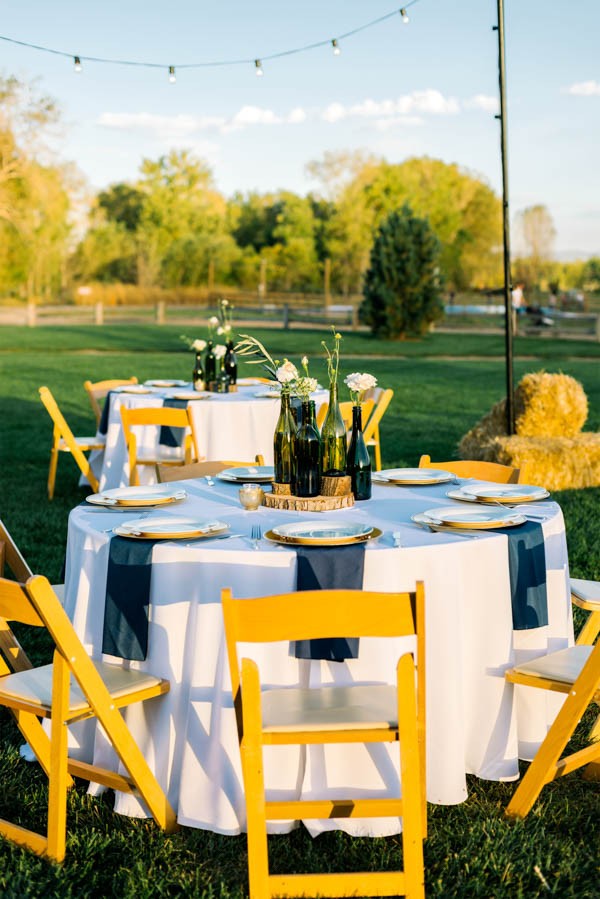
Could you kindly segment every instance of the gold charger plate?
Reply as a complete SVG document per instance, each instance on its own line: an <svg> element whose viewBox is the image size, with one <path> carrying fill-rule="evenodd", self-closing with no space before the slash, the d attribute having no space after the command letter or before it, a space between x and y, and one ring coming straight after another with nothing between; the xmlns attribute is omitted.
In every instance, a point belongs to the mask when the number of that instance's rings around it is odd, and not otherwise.
<svg viewBox="0 0 600 899"><path fill-rule="evenodd" d="M154 524L152 519L139 519L139 524L135 520L115 527L112 532L119 536L135 539L160 539L164 540L179 539L197 539L213 537L227 532L229 525L221 521L208 522L196 521L192 519L183 518L177 519L170 520L166 519L155 519Z"/></svg>
<svg viewBox="0 0 600 899"><path fill-rule="evenodd" d="M291 546L304 545L323 546L323 547L354 544L361 543L380 537L383 532L379 529L374 527L369 533L348 538L331 538L327 539L311 538L294 537L277 534L270 530L265 533L264 537L272 542Z"/></svg>

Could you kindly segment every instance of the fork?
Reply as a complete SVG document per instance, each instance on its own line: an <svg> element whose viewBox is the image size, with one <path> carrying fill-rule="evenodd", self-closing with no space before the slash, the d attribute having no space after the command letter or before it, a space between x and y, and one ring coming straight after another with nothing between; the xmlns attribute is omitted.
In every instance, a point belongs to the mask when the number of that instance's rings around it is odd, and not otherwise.
<svg viewBox="0 0 600 899"><path fill-rule="evenodd" d="M253 545L254 550L259 550L259 543L262 538L262 527L258 524L256 525L252 525L251 532L251 538Z"/></svg>

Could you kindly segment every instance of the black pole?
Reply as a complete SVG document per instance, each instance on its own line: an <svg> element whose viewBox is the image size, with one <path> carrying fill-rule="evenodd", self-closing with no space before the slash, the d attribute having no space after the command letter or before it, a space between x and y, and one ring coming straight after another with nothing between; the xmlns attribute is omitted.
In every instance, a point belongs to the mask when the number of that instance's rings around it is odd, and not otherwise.
<svg viewBox="0 0 600 899"><path fill-rule="evenodd" d="M503 251L504 283L505 324L506 395L507 431L509 435L514 434L513 340L512 284L511 277L508 178L507 125L505 86L504 8L503 10L503 0L497 0L498 25L494 27L498 34L498 59L500 114L496 116L500 122L500 134L502 175Z"/></svg>

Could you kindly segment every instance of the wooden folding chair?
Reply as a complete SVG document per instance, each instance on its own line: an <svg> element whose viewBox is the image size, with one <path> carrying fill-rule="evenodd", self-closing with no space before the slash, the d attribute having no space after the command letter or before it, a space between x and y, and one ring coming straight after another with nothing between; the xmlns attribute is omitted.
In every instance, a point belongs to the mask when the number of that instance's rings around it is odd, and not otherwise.
<svg viewBox="0 0 600 899"><path fill-rule="evenodd" d="M46 578L35 575L23 585L0 578L0 615L4 620L47 629L55 645L53 664L20 670L15 673L0 658L0 704L12 711L19 727L49 778L48 820L46 837L0 818L0 833L18 844L60 862L65 857L67 793L74 776L105 785L113 789L139 793L158 825L169 832L177 828L175 814L123 719L119 708L165 694L169 689L169 682L150 674L100 662L93 662L86 653L65 612ZM109 770L68 758L67 729L69 724L91 717L97 718L129 775L124 776ZM51 722L49 738L41 725L39 718L48 718Z"/></svg>
<svg viewBox="0 0 600 899"><path fill-rule="evenodd" d="M586 620L577 637L577 644L593 644L600 633L600 582L589 580L570 578L571 600L573 604L589 612Z"/></svg>
<svg viewBox="0 0 600 899"><path fill-rule="evenodd" d="M102 412L99 401L105 399L109 391L121 386L138 383L137 377L132 376L128 379L110 379L93 382L86 380L83 385L88 397L96 419L97 427L100 423Z"/></svg>
<svg viewBox="0 0 600 899"><path fill-rule="evenodd" d="M190 407L182 408L158 407L143 407L129 408L122 405L120 409L124 435L128 453L130 485L139 485L138 466L151 466L155 468L157 464L169 466L182 466L198 460L198 449L192 413ZM180 455L169 457L161 453L159 447L149 455L139 453L137 446L138 441L134 428L146 426L180 428L186 430Z"/></svg>
<svg viewBox="0 0 600 899"><path fill-rule="evenodd" d="M421 455L418 467L423 468L443 469L465 478L475 478L497 483L523 483L520 469L498 463L475 460L465 460L445 462L432 462L429 455Z"/></svg>
<svg viewBox="0 0 600 899"><path fill-rule="evenodd" d="M587 766L585 775L590 779L600 780L600 716L596 720L588 737L590 744L583 749L560 758L583 714L591 703L600 704L600 641L595 646L581 644L532 660L506 672L505 677L511 683L567 694L565 701L505 811L507 817L525 817L531 809L544 785L583 766Z"/></svg>
<svg viewBox="0 0 600 899"><path fill-rule="evenodd" d="M424 896L423 841L426 834L425 795L425 716L424 595L422 583L417 583L415 592L392 594L345 590L313 591L252 599L234 599L228 589L222 591L223 614L241 754L247 813L249 882L251 899L279 896L365 896L388 895ZM392 742L399 740L402 798L363 798L265 801L262 752L265 745ZM310 688L261 689L257 664L248 658L239 660L237 644L330 637L337 635L390 637L416 634L417 659L407 651L397 662L397 684ZM269 875L266 822L270 820L402 816L404 871L319 874Z"/></svg>
<svg viewBox="0 0 600 899"><path fill-rule="evenodd" d="M235 467L251 467L255 465L264 466L264 457L260 454L256 454L254 462L240 461L209 461L195 462L188 465L183 465L176 467L160 464L156 465L157 480L160 483L206 477L211 477L228 468Z"/></svg>
<svg viewBox="0 0 600 899"><path fill-rule="evenodd" d="M367 447L374 447L375 467L375 471L380 471L382 466L381 459L381 441L379 427L381 420L389 405L393 397L394 391L391 389L385 389L377 387L367 391L365 395L365 403L372 401L375 405L373 411L364 423L363 434Z"/></svg>
<svg viewBox="0 0 600 899"><path fill-rule="evenodd" d="M49 500L53 499L54 493L59 452L69 452L81 471L88 481L93 492L98 492L99 487L98 482L90 467L89 461L84 453L88 451L104 449L104 444L97 441L95 437L78 437L74 436L48 387L43 386L38 389L40 397L53 422L53 434L47 486Z"/></svg>
<svg viewBox="0 0 600 899"><path fill-rule="evenodd" d="M352 425L352 409L354 404L350 401L344 401L339 404L341 413L347 432L351 431ZM363 426L368 419L372 412L374 407L374 401L368 400L361 404ZM316 422L319 429L323 426L328 410L328 403L324 403L320 407L316 418Z"/></svg>

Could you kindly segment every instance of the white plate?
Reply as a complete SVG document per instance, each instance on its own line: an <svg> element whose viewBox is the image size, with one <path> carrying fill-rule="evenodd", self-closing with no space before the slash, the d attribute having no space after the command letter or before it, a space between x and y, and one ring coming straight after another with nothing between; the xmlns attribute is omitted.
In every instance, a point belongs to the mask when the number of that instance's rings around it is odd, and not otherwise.
<svg viewBox="0 0 600 899"><path fill-rule="evenodd" d="M148 394L152 393L152 389L144 385L132 385L128 386L123 386L115 388L115 392L123 393L140 394Z"/></svg>
<svg viewBox="0 0 600 899"><path fill-rule="evenodd" d="M362 541L381 533L378 529L368 525L358 524L348 524L343 522L316 520L317 521L297 522L280 525L274 528L266 535L268 539L278 542L321 545L351 543Z"/></svg>
<svg viewBox="0 0 600 899"><path fill-rule="evenodd" d="M456 476L453 473L439 469L417 468L401 468L395 469L383 470L373 474L373 478L380 481L400 485L423 485L444 483L455 480Z"/></svg>
<svg viewBox="0 0 600 899"><path fill-rule="evenodd" d="M114 528L112 532L120 536L148 539L168 539L206 537L224 533L229 527L227 523L216 520L201 520L176 516L157 516L144 518L134 519Z"/></svg>
<svg viewBox="0 0 600 899"><path fill-rule="evenodd" d="M241 378L238 378L236 382L238 386L259 386L265 383L264 379L257 377L245 377Z"/></svg>
<svg viewBox="0 0 600 899"><path fill-rule="evenodd" d="M147 380L143 383L147 386L158 387L158 388L165 387L163 388L174 387L182 387L187 386L190 382L182 380L173 379L171 380Z"/></svg>
<svg viewBox="0 0 600 899"><path fill-rule="evenodd" d="M462 490L466 495L485 502L498 502L502 503L529 502L545 499L550 495L546 489L538 486L515 484L496 484L490 485L478 484L463 485Z"/></svg>
<svg viewBox="0 0 600 899"><path fill-rule="evenodd" d="M166 485L151 485L149 486L136 486L111 489L86 497L87 502L95 505L110 506L138 506L167 504L186 498L186 490Z"/></svg>
<svg viewBox="0 0 600 899"><path fill-rule="evenodd" d="M217 477L222 480L238 483L268 483L274 480L274 466L251 466L247 467L238 467L225 469L217 474Z"/></svg>
<svg viewBox="0 0 600 899"><path fill-rule="evenodd" d="M190 401L211 399L213 395L209 392L199 391L182 391L180 392L173 392L169 394L170 398Z"/></svg>
<svg viewBox="0 0 600 899"><path fill-rule="evenodd" d="M254 397L258 398L262 398L279 399L281 395L280 390L276 389L267 389L259 391L254 392Z"/></svg>
<svg viewBox="0 0 600 899"><path fill-rule="evenodd" d="M480 507L476 509L458 508L449 506L426 510L423 514L433 524L438 523L450 528L484 529L522 525L526 520L524 516L516 512L499 508L485 509Z"/></svg>

